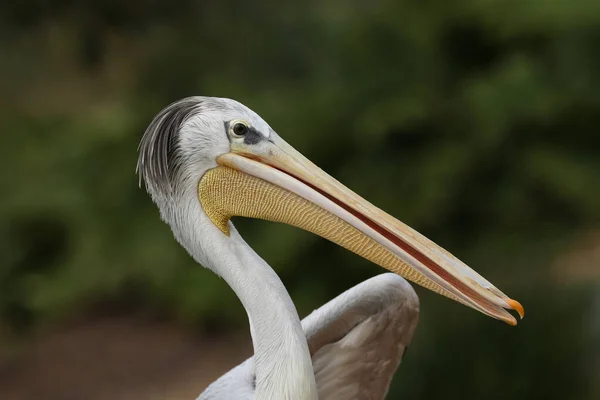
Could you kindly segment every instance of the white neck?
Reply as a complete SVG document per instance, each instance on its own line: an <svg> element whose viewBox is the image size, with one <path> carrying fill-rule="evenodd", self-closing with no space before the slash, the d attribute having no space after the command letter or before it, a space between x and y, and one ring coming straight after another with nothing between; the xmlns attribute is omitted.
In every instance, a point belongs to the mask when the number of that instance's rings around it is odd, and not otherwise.
<svg viewBox="0 0 600 400"><path fill-rule="evenodd" d="M273 399L315 400L318 398L312 362L307 343L296 309L282 282L272 268L254 252L230 223L230 237L225 236L206 216L197 200L186 204L187 213L180 213L163 216L170 224L178 240L196 260L222 277L234 291L247 311L253 343L256 386L254 400ZM186 220L177 217L188 215ZM190 219L190 215L196 216Z"/></svg>

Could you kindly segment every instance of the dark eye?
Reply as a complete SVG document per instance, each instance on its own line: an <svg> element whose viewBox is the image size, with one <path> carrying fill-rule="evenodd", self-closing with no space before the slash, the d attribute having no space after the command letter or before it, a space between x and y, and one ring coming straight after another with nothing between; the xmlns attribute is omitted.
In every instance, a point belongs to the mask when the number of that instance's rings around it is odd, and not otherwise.
<svg viewBox="0 0 600 400"><path fill-rule="evenodd" d="M244 124L239 122L234 124L232 130L235 135L240 136L245 136L248 131L248 127Z"/></svg>

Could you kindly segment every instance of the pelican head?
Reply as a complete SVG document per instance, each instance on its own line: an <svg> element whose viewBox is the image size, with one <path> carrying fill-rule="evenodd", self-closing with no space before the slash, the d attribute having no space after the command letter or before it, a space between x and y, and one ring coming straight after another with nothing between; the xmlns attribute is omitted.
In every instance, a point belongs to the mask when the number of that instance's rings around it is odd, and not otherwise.
<svg viewBox="0 0 600 400"><path fill-rule="evenodd" d="M150 195L160 208L162 217L170 224L178 240L191 252L192 242L207 247L215 240L227 241L234 229L229 219L234 216L251 217L290 224L319 235L365 258L426 288L473 308L487 315L515 326L516 320L506 309L515 310L523 318L524 308L454 256L419 233L368 202L323 171L288 144L256 113L236 101L221 98L191 97L172 103L158 114L147 129L140 145L138 171ZM210 268L215 262L207 259L203 251L193 254L197 260ZM190 225L202 225L203 229L192 235Z"/></svg>

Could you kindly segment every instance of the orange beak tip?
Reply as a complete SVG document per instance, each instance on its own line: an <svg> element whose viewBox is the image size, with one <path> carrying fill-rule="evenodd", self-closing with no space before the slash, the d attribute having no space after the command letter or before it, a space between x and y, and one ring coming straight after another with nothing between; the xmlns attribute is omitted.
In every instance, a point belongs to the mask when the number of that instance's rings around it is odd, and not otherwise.
<svg viewBox="0 0 600 400"><path fill-rule="evenodd" d="M524 308L518 301L510 299L506 299L506 302L509 304L510 308L514 309L519 315L522 320L525 314Z"/></svg>

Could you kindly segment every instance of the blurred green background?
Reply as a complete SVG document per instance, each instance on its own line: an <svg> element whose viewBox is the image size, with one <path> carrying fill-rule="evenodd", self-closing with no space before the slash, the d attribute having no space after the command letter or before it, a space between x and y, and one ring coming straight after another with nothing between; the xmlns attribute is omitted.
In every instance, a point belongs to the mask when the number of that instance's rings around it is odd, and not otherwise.
<svg viewBox="0 0 600 400"><path fill-rule="evenodd" d="M349 187L454 253L526 307L527 317L514 329L420 288L421 318L413 344L393 383L389 399L600 399L600 36L600 2L595 0L474 0L369 1L311 0L289 5L274 1L200 0L70 1L8 0L0 5L0 399L81 399L194 398L207 383L251 353L245 312L225 282L195 264L174 240L135 176L138 143L151 118L168 103L191 94L235 98L259 113L288 142ZM302 317L339 293L382 270L356 256L306 232L277 224L239 219L234 221L247 240L280 274Z"/></svg>

